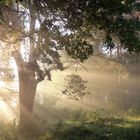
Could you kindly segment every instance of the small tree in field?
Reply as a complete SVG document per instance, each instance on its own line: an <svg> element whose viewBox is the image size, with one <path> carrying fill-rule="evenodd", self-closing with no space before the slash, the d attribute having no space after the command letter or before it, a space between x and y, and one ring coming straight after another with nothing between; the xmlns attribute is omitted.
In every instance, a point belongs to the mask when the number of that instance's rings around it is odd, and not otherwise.
<svg viewBox="0 0 140 140"><path fill-rule="evenodd" d="M26 128L32 114L34 101L36 90L38 83L45 79L46 76L51 81L51 71L56 68L61 70L65 69L62 64L60 60L61 55L60 51L65 51L72 58L84 62L89 56L93 54L93 47L87 40L88 37L92 38L93 36L94 29L103 31L105 35L103 39L106 46L111 50L114 46L112 36L117 36L122 44L126 47L130 53L134 51L139 52L140 50L140 41L137 33L140 29L140 23L137 17L133 16L133 12L138 10L140 3L135 0L112 0L114 1L106 0L79 0L75 1L71 0L70 1L54 0L17 0L16 2L11 0L2 0L0 7L0 40L8 44L6 48L10 52L16 63L18 69L19 85L20 116L20 124Z"/></svg>

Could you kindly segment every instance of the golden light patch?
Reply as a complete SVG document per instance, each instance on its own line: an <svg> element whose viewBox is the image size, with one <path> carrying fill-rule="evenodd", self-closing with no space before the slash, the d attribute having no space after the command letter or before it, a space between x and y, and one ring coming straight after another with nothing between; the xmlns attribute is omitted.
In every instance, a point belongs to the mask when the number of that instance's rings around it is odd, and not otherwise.
<svg viewBox="0 0 140 140"><path fill-rule="evenodd" d="M0 109L1 109L5 108L5 104L3 100L0 100Z"/></svg>

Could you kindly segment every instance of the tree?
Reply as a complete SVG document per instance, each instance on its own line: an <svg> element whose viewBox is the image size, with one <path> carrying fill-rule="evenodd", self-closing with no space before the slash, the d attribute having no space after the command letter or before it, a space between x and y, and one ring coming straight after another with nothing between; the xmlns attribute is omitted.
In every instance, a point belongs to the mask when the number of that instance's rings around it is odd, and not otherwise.
<svg viewBox="0 0 140 140"><path fill-rule="evenodd" d="M19 0L15 1L9 0L2 0L0 7L0 14L1 32L0 39L10 45L6 49L12 52L11 53L14 58L18 68L19 84L20 108L20 124L26 127L30 120L32 114L35 95L37 84L43 80L47 76L49 80L51 80L51 76L50 72L54 69L59 68L57 69L63 70L65 69L60 59L60 51L64 51L70 56L74 59L84 62L89 56L93 54L93 45L88 42L86 38L92 38L93 36L94 29L99 30L104 32L103 42L107 47L108 49L112 49L114 45L112 36L117 36L120 40L121 44L127 48L129 52L140 52L140 42L139 38L137 34L140 29L140 20L132 14L138 10L140 3L135 0L89 0L79 0L75 1L71 0L67 1L59 0ZM24 48L25 54L20 51L21 47Z"/></svg>
<svg viewBox="0 0 140 140"><path fill-rule="evenodd" d="M21 4L17 4L16 6L12 4L10 8L5 5L1 6L2 16L2 26L1 30L3 34L1 40L9 45L6 49L11 52L11 54L14 58L18 69L19 85L19 90L20 112L20 124L23 129L27 131L32 118L32 114L34 101L37 84L43 80L47 76L49 80L51 80L51 76L50 72L54 69L59 68L57 69L64 70L62 63L60 61L60 55L58 51L62 49L59 42L54 38L61 35L61 31L59 31L59 27L55 27L52 32L52 23L54 19L49 19L51 17L50 12L46 13L49 17L41 22L41 16L46 17L44 14L40 14L34 10L35 3L31 4L29 0L26 6L28 7L24 7L20 8ZM79 38L74 38L78 43L83 43L83 50L86 46L86 54L80 50L80 45L75 55L71 56L74 58L79 57L81 61L82 61L92 54L92 46L87 43ZM22 47L24 47L25 55L20 52L21 47ZM41 27L34 27L36 26L35 22L38 21ZM70 55L75 50L69 50ZM82 53L83 57L80 56L80 53ZM27 25L25 24L29 24L29 29ZM73 42L71 43L75 43L73 37ZM37 17L34 16L38 13ZM27 12L29 9L29 13ZM21 46L20 43L23 45ZM57 18L59 17L54 17ZM18 24L17 22L18 19ZM60 26L62 25L57 25Z"/></svg>

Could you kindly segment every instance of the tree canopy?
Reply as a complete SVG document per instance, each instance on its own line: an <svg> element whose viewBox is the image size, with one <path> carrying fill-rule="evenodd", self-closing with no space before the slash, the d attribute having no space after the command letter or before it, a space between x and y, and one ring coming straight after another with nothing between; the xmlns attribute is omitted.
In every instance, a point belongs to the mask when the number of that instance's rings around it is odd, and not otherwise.
<svg viewBox="0 0 140 140"><path fill-rule="evenodd" d="M17 0L16 2L18 3L26 9L30 9L30 16L40 21L41 26L39 30L47 34L47 39L50 35L55 40L57 40L59 45L63 46L68 53L70 55L74 58L78 58L83 56L84 57L79 59L82 61L88 57L84 53L84 56L80 50L80 49L84 49L86 45L88 49L86 42L83 41L83 38L87 35L93 36L90 31L94 29L103 30L106 34L104 38L106 44L111 48L113 47L113 43L112 36L117 36L120 40L123 45L131 52L135 51L138 52L140 51L140 43L138 35L138 31L140 30L140 22L138 16L134 13L140 10L140 3L136 0L95 0L97 1L91 0L81 0L83 1L77 0L78 1L68 0L64 1L60 0L31 0L33 1L27 0ZM2 9L9 10L11 11L11 14L17 11L20 16L24 16L29 13L21 11L18 9L13 7L13 1L9 0L1 0L1 20L6 20ZM75 52L75 47L76 45L77 53L73 53L73 49ZM83 46L83 48L78 49L77 45L78 46ZM92 52L90 45L88 52ZM18 20L22 20L20 17ZM73 55L76 54L76 56Z"/></svg>

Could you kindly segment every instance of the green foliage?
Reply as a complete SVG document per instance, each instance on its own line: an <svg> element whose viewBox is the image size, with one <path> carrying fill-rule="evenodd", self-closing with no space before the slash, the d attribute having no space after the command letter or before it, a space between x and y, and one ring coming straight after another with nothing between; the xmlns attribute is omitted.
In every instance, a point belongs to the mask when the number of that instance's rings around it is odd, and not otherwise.
<svg viewBox="0 0 140 140"><path fill-rule="evenodd" d="M93 112L88 112L75 120L69 120L61 121L57 124L53 126L53 129L50 129L43 133L40 133L40 136L36 136L28 137L23 136L21 132L20 134L18 130L18 126L15 122L8 124L6 124L0 123L0 140L139 140L140 134L140 121L132 118L128 118L108 117L100 116L100 114ZM87 117L90 113L90 118L88 117L85 118L86 115ZM94 118L99 118L97 119ZM84 120L83 119L84 116Z"/></svg>
<svg viewBox="0 0 140 140"><path fill-rule="evenodd" d="M108 40L108 36L110 36L117 35L120 39L122 43L130 52L134 51L139 52L140 50L139 51L140 46L139 39L136 34L136 31L139 31L140 27L140 22L136 16L135 18L135 11L139 11L139 7L140 3L135 0L129 0L125 1L121 0L112 0L114 1L106 0L100 0L96 1L90 0L86 1L88 0L79 1L81 0L66 2L62 2L61 6L59 4L59 0L54 2L57 4L53 8L57 7L58 8L60 6L61 12L65 12L65 16L68 20L68 24L67 26L72 30L74 29L79 32L79 28L84 29L83 32L89 31L88 28L91 30L95 27L101 30L104 30L107 34L106 41L108 45L109 49L110 47L112 48L113 43L112 43ZM68 5L68 6L65 5L69 4Z"/></svg>
<svg viewBox="0 0 140 140"><path fill-rule="evenodd" d="M138 19L129 19L127 20L122 17L118 17L120 18L116 19L115 24L114 22L115 25L113 30L118 33L121 43L125 45L129 52L134 52L132 51L139 52L140 46L140 41L138 36L135 31L140 31L140 23ZM117 27L117 29L118 29L120 30L115 31Z"/></svg>
<svg viewBox="0 0 140 140"><path fill-rule="evenodd" d="M43 16L44 20L41 21L40 24L41 27L38 32L38 36L43 37L45 43L47 43L49 39L53 39L62 44L60 44L73 59L78 59L82 62L88 58L89 56L93 54L93 48L88 42L84 40L83 34L93 34L89 32L95 29L103 30L106 34L105 40L105 44L111 49L113 48L114 44L112 40L112 36L118 36L122 44L127 48L130 53L134 51L139 52L140 50L140 41L136 34L136 32L140 30L140 22L136 16L135 17L135 12L139 12L139 8L140 3L135 0L112 0L114 1L106 0L99 0L95 1L91 0L79 0L75 1L71 0L69 1L55 0L49 1L51 0L45 1L46 0L40 1L32 1L32 3L28 0L21 0L23 1L17 0L26 7L30 7L31 13L34 13L36 15ZM71 34L80 36L80 38L71 38ZM10 2L10 0L5 0L0 1L5 4ZM21 16L25 16L23 12ZM38 19L40 18L42 17L38 17ZM66 39L69 38L69 40Z"/></svg>
<svg viewBox="0 0 140 140"><path fill-rule="evenodd" d="M8 5L12 3L14 1L10 0L0 0L0 4L3 4Z"/></svg>
<svg viewBox="0 0 140 140"><path fill-rule="evenodd" d="M64 94L68 97L73 99L77 100L87 94L90 94L86 91L84 90L87 88L85 84L86 84L87 81L85 81L78 75L72 74L74 75L69 75L66 77L66 81L65 88L62 92Z"/></svg>
<svg viewBox="0 0 140 140"><path fill-rule="evenodd" d="M114 118L99 118L98 120L89 122L76 122L78 123L72 122L64 122L59 128L57 132L57 134L55 134L55 138L61 140L103 140L101 139L108 140L138 140L140 135L139 136L140 128L140 123L132 121Z"/></svg>
<svg viewBox="0 0 140 140"><path fill-rule="evenodd" d="M70 39L69 43L67 45L66 43L65 49L68 55L72 57L74 59L79 59L82 63L83 61L88 59L90 55L93 55L93 46L86 41L83 41L82 38L78 38L74 39Z"/></svg>

